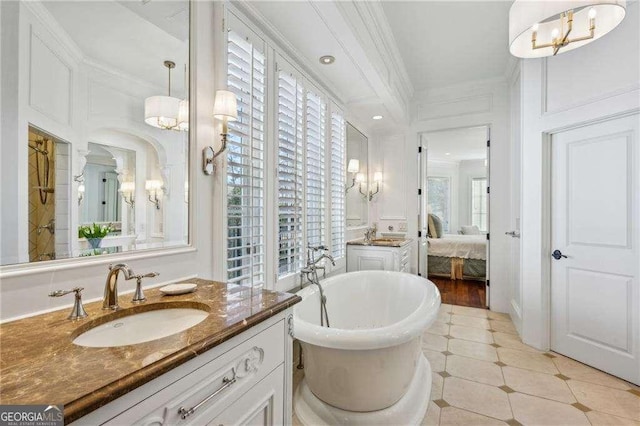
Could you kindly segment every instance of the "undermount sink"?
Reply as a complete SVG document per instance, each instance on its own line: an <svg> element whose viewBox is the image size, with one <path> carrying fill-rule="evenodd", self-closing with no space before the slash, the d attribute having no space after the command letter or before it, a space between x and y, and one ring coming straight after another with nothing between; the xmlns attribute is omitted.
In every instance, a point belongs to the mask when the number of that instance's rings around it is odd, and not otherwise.
<svg viewBox="0 0 640 426"><path fill-rule="evenodd" d="M137 344L156 340L188 329L200 323L208 316L208 312L204 310L191 308L165 308L136 313L118 318L91 328L76 337L72 342L76 345L87 347L116 347Z"/></svg>

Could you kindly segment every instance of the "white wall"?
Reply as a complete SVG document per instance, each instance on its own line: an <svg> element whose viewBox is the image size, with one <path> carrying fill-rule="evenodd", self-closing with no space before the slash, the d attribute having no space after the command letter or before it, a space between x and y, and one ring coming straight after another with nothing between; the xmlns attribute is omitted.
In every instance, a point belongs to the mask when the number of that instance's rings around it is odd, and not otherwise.
<svg viewBox="0 0 640 426"><path fill-rule="evenodd" d="M215 37L223 37L219 26L223 19L216 19L214 12L215 4L207 2L194 2L191 7L192 13L192 46L191 53L192 85L191 114L192 126L190 159L191 167L191 247L157 252L152 251L90 259L77 259L61 260L53 264L8 266L0 268L0 318L4 320L41 311L71 306L72 301L68 298L48 298L47 294L56 289L64 289L79 285L84 287L85 300L98 299L102 296L108 263L124 261L137 271L160 271L160 277L148 283L172 282L183 277L199 276L216 279L221 266L212 257L213 239L212 220L214 200L213 178L200 173L200 153L203 147L209 145L214 138L212 114L215 87L212 75L215 69L213 55ZM4 47L8 44L10 48L18 41L9 37L5 38L5 33L18 18L14 2L1 2L3 60L2 65L2 129L0 145L3 159L8 155L17 156L7 138L15 138L18 133L16 128L17 116L5 112L5 102L10 103L19 94L14 89L5 65L5 52ZM11 187L20 187L15 183L16 170L7 169L2 165L2 195L12 193ZM7 228L2 223L2 248L4 257L5 244L11 241L7 232L17 227ZM121 291L133 290L135 283L121 281Z"/></svg>
<svg viewBox="0 0 640 426"><path fill-rule="evenodd" d="M459 175L458 207L458 219L459 227L467 225L471 225L472 218L471 215L472 179L477 178L482 178L487 176L485 162L484 158L479 160L462 160L459 165Z"/></svg>
<svg viewBox="0 0 640 426"><path fill-rule="evenodd" d="M618 28L602 38L584 47L551 58L522 61L520 70L522 109L522 209L521 269L522 289L522 337L525 342L541 349L549 349L549 325L550 254L549 187L549 172L550 160L548 135L560 131L590 124L602 120L623 115L640 109L640 39L638 31L640 27L639 3L634 2L627 5L627 15Z"/></svg>

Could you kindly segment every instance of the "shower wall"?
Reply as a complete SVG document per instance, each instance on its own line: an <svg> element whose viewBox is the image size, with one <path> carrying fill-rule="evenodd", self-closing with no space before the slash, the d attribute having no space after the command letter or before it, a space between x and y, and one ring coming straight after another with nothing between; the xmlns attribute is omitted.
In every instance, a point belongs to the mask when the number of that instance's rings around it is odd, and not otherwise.
<svg viewBox="0 0 640 426"><path fill-rule="evenodd" d="M47 151L46 153L29 148L29 172L28 177L29 199L29 258L30 262L55 259L55 158L55 143L49 138L44 137L30 129L29 134L29 144ZM38 145L36 141L41 141L48 138L49 142ZM50 228L41 228L50 224ZM49 163L48 169L46 165L47 159Z"/></svg>

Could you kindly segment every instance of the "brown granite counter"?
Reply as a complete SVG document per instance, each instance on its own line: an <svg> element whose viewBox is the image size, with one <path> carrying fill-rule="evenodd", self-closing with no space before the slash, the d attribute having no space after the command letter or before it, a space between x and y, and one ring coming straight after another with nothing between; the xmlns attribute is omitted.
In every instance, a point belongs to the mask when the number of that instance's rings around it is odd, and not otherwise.
<svg viewBox="0 0 640 426"><path fill-rule="evenodd" d="M71 422L119 397L297 303L301 300L299 296L262 290L255 291L252 298L250 288L199 279L192 279L199 286L195 292L177 296L164 296L156 289L145 290L147 301L143 304L135 305L131 303L132 294L120 295L121 312L103 311L101 301L84 305L89 317L80 321L68 321L69 308L0 325L0 404L64 404L65 423ZM208 311L209 315L204 321L182 332L153 341L121 347L93 348L74 345L71 341L85 330L135 311L140 312L150 310L157 306L178 308L193 307Z"/></svg>
<svg viewBox="0 0 640 426"><path fill-rule="evenodd" d="M373 239L369 242L367 242L363 239L352 240L347 242L348 245L372 246L389 247L401 247L410 243L413 239L395 238L376 238L378 239Z"/></svg>

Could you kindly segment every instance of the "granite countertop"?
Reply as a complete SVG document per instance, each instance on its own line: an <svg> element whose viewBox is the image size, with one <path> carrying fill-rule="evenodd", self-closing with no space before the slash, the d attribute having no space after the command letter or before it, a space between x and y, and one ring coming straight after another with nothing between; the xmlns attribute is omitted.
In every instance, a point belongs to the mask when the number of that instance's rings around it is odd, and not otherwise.
<svg viewBox="0 0 640 426"><path fill-rule="evenodd" d="M301 300L299 296L263 290L256 290L251 298L251 288L200 279L192 279L198 286L195 292L177 296L165 296L156 289L145 290L147 302L135 305L131 303L132 294L119 295L121 311L103 311L101 301L84 305L89 317L80 321L68 321L69 308L0 325L0 404L64 404L65 423L71 422L119 397L297 303ZM73 344L72 340L87 329L130 313L151 310L155 307L196 308L208 311L209 315L205 320L193 327L176 334L152 341L128 346L104 348L81 347Z"/></svg>
<svg viewBox="0 0 640 426"><path fill-rule="evenodd" d="M377 238L370 241L372 242L367 242L363 239L352 240L347 242L348 245L372 246L389 247L401 247L411 242L413 239L401 238Z"/></svg>

